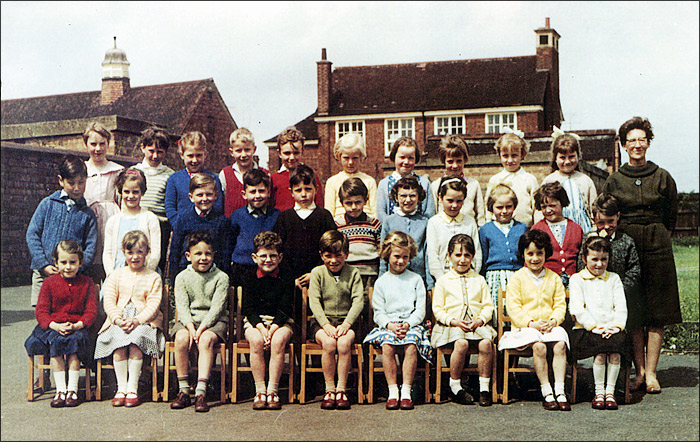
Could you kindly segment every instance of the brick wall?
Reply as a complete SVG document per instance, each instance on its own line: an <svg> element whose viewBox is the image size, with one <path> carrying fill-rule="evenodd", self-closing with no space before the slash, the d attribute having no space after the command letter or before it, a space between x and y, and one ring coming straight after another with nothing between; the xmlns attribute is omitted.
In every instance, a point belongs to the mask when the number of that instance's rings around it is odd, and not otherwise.
<svg viewBox="0 0 700 442"><path fill-rule="evenodd" d="M43 198L60 189L57 178L58 166L66 152L62 149L49 148L37 146L3 142L0 151L2 155L0 178L2 185L2 194L0 202L0 268L2 276L0 282L2 287L31 284L30 256L26 243L26 229L37 206ZM109 159L125 166L133 165L136 161L123 157L110 156ZM88 160L88 153L80 151L71 153Z"/></svg>

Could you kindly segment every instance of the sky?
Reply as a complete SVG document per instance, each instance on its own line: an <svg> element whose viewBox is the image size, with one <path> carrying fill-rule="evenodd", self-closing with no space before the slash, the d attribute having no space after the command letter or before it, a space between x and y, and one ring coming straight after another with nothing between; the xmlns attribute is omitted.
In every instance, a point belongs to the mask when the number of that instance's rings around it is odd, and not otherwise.
<svg viewBox="0 0 700 442"><path fill-rule="evenodd" d="M561 38L559 42L561 103L564 115L563 130L614 129L635 115L649 118L656 134L646 157L672 173L680 192L699 191L699 2L192 2L0 2L1 92L2 100L97 90L101 88L101 64L116 35L118 47L127 53L132 87L212 78L238 126L252 130L263 165L267 160L267 149L262 142L316 111L316 64L324 47L334 67L535 55L536 43L534 29L544 26L546 16Z"/></svg>

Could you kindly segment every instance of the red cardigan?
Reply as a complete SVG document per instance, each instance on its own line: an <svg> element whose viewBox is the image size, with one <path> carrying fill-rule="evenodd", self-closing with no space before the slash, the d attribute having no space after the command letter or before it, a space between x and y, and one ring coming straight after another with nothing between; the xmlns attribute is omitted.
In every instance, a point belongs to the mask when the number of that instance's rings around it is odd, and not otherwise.
<svg viewBox="0 0 700 442"><path fill-rule="evenodd" d="M289 189L289 181L290 171L286 170L282 172L277 172L271 175L272 186L273 188L272 194L274 198L273 204L278 210L283 211L294 207L295 202ZM315 204L319 207L324 207L324 196L323 191L319 177L316 174L316 187Z"/></svg>
<svg viewBox="0 0 700 442"><path fill-rule="evenodd" d="M567 221L563 247L559 245L545 219L543 219L532 226L532 229L540 230L546 233L550 238L553 249L553 255L545 261L545 267L555 272L560 276L565 270L568 277L576 273L576 267L577 259L583 240L583 230L577 223L569 219Z"/></svg>
<svg viewBox="0 0 700 442"><path fill-rule="evenodd" d="M68 322L75 323L81 320L86 328L93 324L97 316L97 300L96 289L92 279L82 274L70 279L66 279L56 273L44 280L39 294L35 312L38 323L42 329L47 329L52 321L59 323Z"/></svg>

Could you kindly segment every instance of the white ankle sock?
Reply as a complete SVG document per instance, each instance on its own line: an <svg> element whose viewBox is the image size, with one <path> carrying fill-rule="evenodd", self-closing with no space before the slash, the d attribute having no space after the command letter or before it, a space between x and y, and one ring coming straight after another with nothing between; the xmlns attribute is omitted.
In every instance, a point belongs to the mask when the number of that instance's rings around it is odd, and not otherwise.
<svg viewBox="0 0 700 442"><path fill-rule="evenodd" d="M137 393L139 380L143 361L142 359L128 359L128 372L127 393Z"/></svg>
<svg viewBox="0 0 700 442"><path fill-rule="evenodd" d="M462 388L460 379L454 379L450 378L449 382L449 386L453 394L457 394Z"/></svg>
<svg viewBox="0 0 700 442"><path fill-rule="evenodd" d="M615 365L610 363L608 365L608 369L606 382L605 393L614 395L616 382L619 374L620 368L620 364Z"/></svg>
<svg viewBox="0 0 700 442"><path fill-rule="evenodd" d="M187 375L181 379L178 376L178 380L179 390L188 394L190 393L190 388Z"/></svg>
<svg viewBox="0 0 700 442"><path fill-rule="evenodd" d="M256 395L259 394L266 394L265 383L264 381L259 381L261 382L255 382L255 385Z"/></svg>
<svg viewBox="0 0 700 442"><path fill-rule="evenodd" d="M401 389L401 399L411 399L411 385L406 384L402 384Z"/></svg>
<svg viewBox="0 0 700 442"><path fill-rule="evenodd" d="M391 384L393 385L388 385L388 390L389 392L388 399L399 399L399 389L397 384Z"/></svg>
<svg viewBox="0 0 700 442"><path fill-rule="evenodd" d="M68 379L67 390L70 391L76 392L78 391L78 387L80 371L78 370L69 370L68 373Z"/></svg>
<svg viewBox="0 0 700 442"><path fill-rule="evenodd" d="M592 368L594 381L594 391L596 395L604 394L605 390L605 371L606 369L605 364L598 364L594 363Z"/></svg>
<svg viewBox="0 0 700 442"><path fill-rule="evenodd" d="M127 389L128 365L128 360L124 360L120 361L113 361L114 370L117 381L117 392L127 393Z"/></svg>
<svg viewBox="0 0 700 442"><path fill-rule="evenodd" d="M54 371L54 378L56 385L56 392L58 393L60 392L65 393L67 392L65 375L65 371Z"/></svg>
<svg viewBox="0 0 700 442"><path fill-rule="evenodd" d="M559 382L555 381L554 386L554 391L556 396L563 395L565 395L565 383L563 382Z"/></svg>
<svg viewBox="0 0 700 442"><path fill-rule="evenodd" d="M545 384L541 384L541 390L543 398L545 398L548 396L553 394L550 382Z"/></svg>
<svg viewBox="0 0 700 442"><path fill-rule="evenodd" d="M479 384L480 392L489 392L490 384L491 381L490 378L479 377Z"/></svg>
<svg viewBox="0 0 700 442"><path fill-rule="evenodd" d="M336 392L345 391L346 391L346 381L341 382L339 379L336 389Z"/></svg>
<svg viewBox="0 0 700 442"><path fill-rule="evenodd" d="M278 383L275 383L270 380L268 382L267 393L269 394L274 392L275 393L279 392L278 391Z"/></svg>

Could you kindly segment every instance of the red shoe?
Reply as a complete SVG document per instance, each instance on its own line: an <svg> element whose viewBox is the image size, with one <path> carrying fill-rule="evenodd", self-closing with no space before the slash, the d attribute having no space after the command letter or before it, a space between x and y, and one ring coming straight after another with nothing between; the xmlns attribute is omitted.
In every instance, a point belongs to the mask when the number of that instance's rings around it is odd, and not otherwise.
<svg viewBox="0 0 700 442"><path fill-rule="evenodd" d="M400 409L403 410L410 410L414 408L414 405L412 400L410 399L401 399L400 404Z"/></svg>
<svg viewBox="0 0 700 442"><path fill-rule="evenodd" d="M119 407L124 406L125 402L125 398L126 394L122 392L117 392L112 400L112 406L117 407Z"/></svg>
<svg viewBox="0 0 700 442"><path fill-rule="evenodd" d="M400 405L399 404L399 400L394 398L390 398L392 399L388 399L386 403L386 409L389 410L395 410L399 409Z"/></svg>
<svg viewBox="0 0 700 442"><path fill-rule="evenodd" d="M127 407L135 407L141 404L140 403L140 402L137 394L135 393L127 393L127 397L124 400L124 406ZM132 395L134 396L132 397L128 397Z"/></svg>
<svg viewBox="0 0 700 442"><path fill-rule="evenodd" d="M599 410L603 410L606 408L605 405L605 395L603 394L596 394L592 402L592 408L595 409Z"/></svg>
<svg viewBox="0 0 700 442"><path fill-rule="evenodd" d="M341 410L346 410L351 408L350 403L345 392L346 391L340 391L336 393L336 409Z"/></svg>
<svg viewBox="0 0 700 442"><path fill-rule="evenodd" d="M325 393L324 398L321 403L321 408L324 409L333 409L336 407L336 403L335 394L334 392L329 391Z"/></svg>
<svg viewBox="0 0 700 442"><path fill-rule="evenodd" d="M606 394L605 397L605 409L612 410L616 410L618 409L618 405L613 394Z"/></svg>

